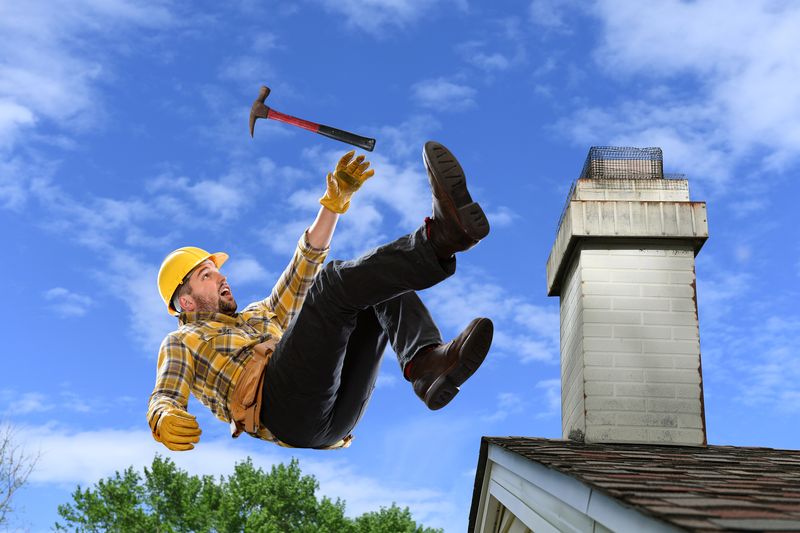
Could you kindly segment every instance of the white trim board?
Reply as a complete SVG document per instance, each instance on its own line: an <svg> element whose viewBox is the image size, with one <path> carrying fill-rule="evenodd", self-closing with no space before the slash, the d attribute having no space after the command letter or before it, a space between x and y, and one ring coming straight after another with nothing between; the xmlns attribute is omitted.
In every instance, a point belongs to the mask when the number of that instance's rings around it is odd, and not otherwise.
<svg viewBox="0 0 800 533"><path fill-rule="evenodd" d="M684 530L647 515L614 499L582 482L494 444L489 443L476 527L483 532L494 514L486 511L490 494L534 531L560 531L589 532L605 528L612 531L624 533L629 532L678 533Z"/></svg>

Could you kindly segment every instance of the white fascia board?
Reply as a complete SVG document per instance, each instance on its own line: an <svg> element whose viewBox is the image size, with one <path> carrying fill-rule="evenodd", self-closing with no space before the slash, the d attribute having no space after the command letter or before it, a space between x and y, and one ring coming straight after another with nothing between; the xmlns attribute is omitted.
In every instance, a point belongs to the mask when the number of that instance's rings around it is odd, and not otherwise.
<svg viewBox="0 0 800 533"><path fill-rule="evenodd" d="M628 532L637 533L643 531L655 533L686 533L684 530L649 516L616 500L576 479L493 444L489 444L487 460L498 464L513 472L526 481L550 494L554 497L613 531L623 533Z"/></svg>

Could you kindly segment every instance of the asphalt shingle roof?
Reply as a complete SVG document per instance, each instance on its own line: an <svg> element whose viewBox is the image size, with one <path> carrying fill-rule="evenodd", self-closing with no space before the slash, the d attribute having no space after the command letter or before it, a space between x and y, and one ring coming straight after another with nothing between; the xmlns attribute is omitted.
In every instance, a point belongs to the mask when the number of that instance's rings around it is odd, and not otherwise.
<svg viewBox="0 0 800 533"><path fill-rule="evenodd" d="M522 437L483 437L476 487L485 467L487 444L494 444L578 480L644 513L687 530L697 532L742 531L800 531L800 451L750 447L718 446L696 447L623 444L585 444L572 441Z"/></svg>

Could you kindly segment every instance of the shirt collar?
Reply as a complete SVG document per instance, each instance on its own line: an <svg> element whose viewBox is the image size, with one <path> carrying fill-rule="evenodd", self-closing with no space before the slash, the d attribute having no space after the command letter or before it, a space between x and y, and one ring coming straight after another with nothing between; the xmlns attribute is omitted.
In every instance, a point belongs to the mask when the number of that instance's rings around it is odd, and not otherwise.
<svg viewBox="0 0 800 533"><path fill-rule="evenodd" d="M233 316L221 313L207 312L190 312L184 311L179 316L179 325L185 325L193 322L202 321L208 322L210 321L226 323L232 325L237 324L239 317L239 313L237 313Z"/></svg>

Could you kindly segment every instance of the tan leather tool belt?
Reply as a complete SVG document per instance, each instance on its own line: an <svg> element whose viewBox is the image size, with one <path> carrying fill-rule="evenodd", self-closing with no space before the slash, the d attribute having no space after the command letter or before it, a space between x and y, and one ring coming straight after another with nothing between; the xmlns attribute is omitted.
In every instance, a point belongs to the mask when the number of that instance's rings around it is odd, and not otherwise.
<svg viewBox="0 0 800 533"><path fill-rule="evenodd" d="M231 416L231 434L234 439L244 432L259 438L276 442L278 441L267 429L261 426L260 417L265 369L277 343L274 338L253 346L253 356L247 364L238 379L229 403L229 409Z"/></svg>

